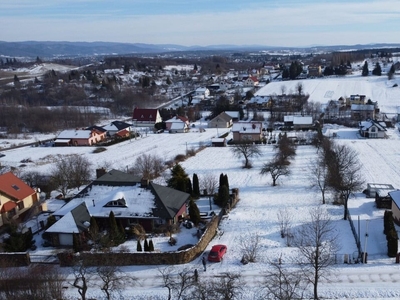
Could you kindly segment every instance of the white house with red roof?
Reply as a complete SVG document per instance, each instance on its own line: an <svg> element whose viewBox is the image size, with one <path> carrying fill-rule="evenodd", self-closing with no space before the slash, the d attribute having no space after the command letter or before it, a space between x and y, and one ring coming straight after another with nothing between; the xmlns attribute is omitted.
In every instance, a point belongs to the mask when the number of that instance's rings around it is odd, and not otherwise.
<svg viewBox="0 0 400 300"><path fill-rule="evenodd" d="M167 130L171 133L184 133L188 131L190 123L188 118L180 116L176 116L172 118L166 121L165 120L166 126L166 130Z"/></svg>
<svg viewBox="0 0 400 300"><path fill-rule="evenodd" d="M8 223L12 220L16 220L17 221L21 220L32 206L39 201L39 195L36 190L32 188L12 173L8 171L7 173L0 175L0 215L1 213L0 222L0 227Z"/></svg>
<svg viewBox="0 0 400 300"><path fill-rule="evenodd" d="M258 79L256 79L258 78L254 76L250 76L245 80L243 82L243 86L250 87L254 87L258 85L259 83Z"/></svg>

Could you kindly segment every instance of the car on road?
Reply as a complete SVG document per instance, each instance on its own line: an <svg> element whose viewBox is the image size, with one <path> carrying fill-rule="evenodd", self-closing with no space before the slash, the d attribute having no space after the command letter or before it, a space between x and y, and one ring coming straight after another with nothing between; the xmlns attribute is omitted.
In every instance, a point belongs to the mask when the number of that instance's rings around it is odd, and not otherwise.
<svg viewBox="0 0 400 300"><path fill-rule="evenodd" d="M218 245L214 245L208 255L208 261L213 262L221 262L227 250L227 246L225 245L220 244Z"/></svg>

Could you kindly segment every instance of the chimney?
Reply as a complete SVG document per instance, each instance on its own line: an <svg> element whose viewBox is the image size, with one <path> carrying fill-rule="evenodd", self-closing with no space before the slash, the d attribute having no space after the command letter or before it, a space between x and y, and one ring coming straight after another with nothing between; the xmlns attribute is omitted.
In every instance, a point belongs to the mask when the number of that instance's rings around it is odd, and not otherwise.
<svg viewBox="0 0 400 300"><path fill-rule="evenodd" d="M98 168L100 169L96 169L96 179L97 179L106 174L107 172L105 168Z"/></svg>
<svg viewBox="0 0 400 300"><path fill-rule="evenodd" d="M141 187L143 188L147 188L149 184L149 180L145 178L142 178L141 181Z"/></svg>

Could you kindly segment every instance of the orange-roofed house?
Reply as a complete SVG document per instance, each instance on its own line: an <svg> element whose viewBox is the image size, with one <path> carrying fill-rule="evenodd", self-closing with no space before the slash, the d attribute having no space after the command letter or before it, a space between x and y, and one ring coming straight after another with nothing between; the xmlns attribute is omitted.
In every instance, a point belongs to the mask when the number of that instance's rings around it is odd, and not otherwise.
<svg viewBox="0 0 400 300"><path fill-rule="evenodd" d="M36 190L35 190L25 183L11 172L10 172L0 175L0 227L8 223L12 220L21 220L28 211L33 205L39 201L39 196Z"/></svg>

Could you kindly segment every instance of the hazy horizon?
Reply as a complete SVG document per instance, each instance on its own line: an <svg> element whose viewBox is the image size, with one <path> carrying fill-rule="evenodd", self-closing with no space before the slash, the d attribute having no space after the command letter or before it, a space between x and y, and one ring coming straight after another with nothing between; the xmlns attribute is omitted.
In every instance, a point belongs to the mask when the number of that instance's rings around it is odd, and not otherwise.
<svg viewBox="0 0 400 300"><path fill-rule="evenodd" d="M114 2L102 0L38 0L34 2L30 0L5 0L0 3L0 23L4 29L0 35L0 40L12 42L21 41L119 42L124 43L173 44L188 46L203 46L227 44L232 45L259 45L289 47L301 47L315 45L345 45L387 43L399 43L400 39L397 34L400 23L400 6L398 0L338 0L334 1L322 0L307 0L303 1L287 0L278 1L266 0L250 0L246 2L235 0L194 0L189 3L182 0L119 0Z"/></svg>

